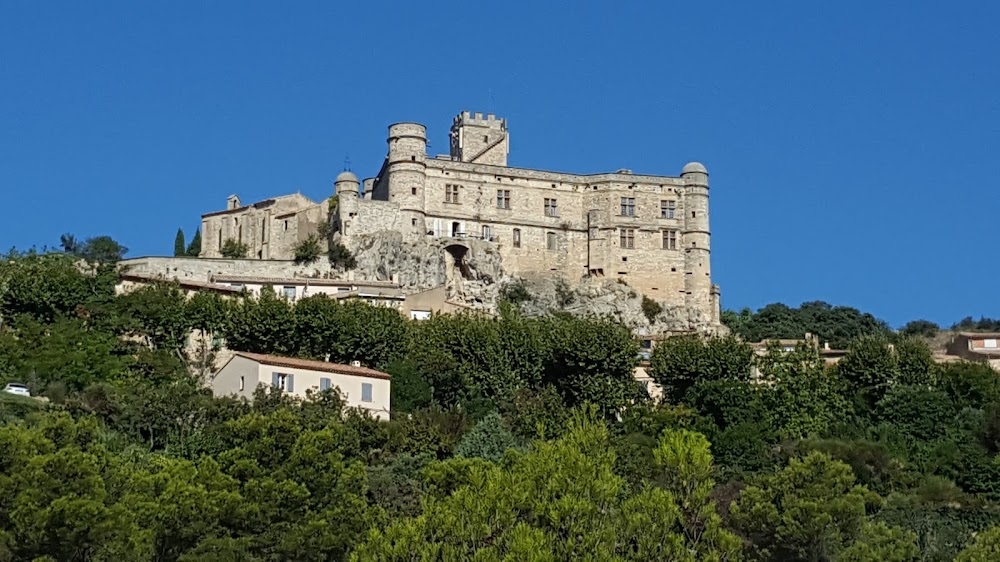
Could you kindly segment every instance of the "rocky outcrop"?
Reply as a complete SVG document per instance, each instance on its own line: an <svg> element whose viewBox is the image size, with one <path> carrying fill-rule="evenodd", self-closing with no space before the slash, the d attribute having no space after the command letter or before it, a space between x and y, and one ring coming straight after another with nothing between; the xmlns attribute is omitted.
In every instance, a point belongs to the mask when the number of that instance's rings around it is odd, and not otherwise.
<svg viewBox="0 0 1000 562"><path fill-rule="evenodd" d="M640 335L693 331L715 333L726 328L714 325L699 309L661 304L661 311L650 320L643 311L643 295L633 288L619 281L604 279L584 279L572 285L557 277L539 275L515 279L504 271L501 257L493 244L474 239L430 238L420 241L404 241L401 233L385 231L372 235L352 238L352 250L357 261L354 278L384 281L395 280L407 292L415 292L445 285L449 300L481 311L494 312L508 287L520 285L526 298L519 303L525 315L541 315L553 310L562 310L575 315L593 315L613 317Z"/></svg>

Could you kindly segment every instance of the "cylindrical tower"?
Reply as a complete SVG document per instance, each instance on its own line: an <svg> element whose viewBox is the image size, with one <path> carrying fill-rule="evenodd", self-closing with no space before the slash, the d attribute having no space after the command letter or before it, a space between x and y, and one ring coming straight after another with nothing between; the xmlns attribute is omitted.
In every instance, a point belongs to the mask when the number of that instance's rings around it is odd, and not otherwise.
<svg viewBox="0 0 1000 562"><path fill-rule="evenodd" d="M687 306L700 310L709 322L713 316L712 309L712 289L710 259L709 194L708 171L701 163L691 162L684 166L681 177L684 181L684 229L682 233L682 242L685 255L685 289Z"/></svg>
<svg viewBox="0 0 1000 562"><path fill-rule="evenodd" d="M425 231L424 191L426 180L426 127L416 123L397 123L389 126L388 149L388 185L389 201L399 204L402 223L401 229L405 233L420 234Z"/></svg>
<svg viewBox="0 0 1000 562"><path fill-rule="evenodd" d="M356 175L349 171L343 171L336 177L334 186L335 188L335 193L339 198L345 196L359 196L359 191L360 183Z"/></svg>

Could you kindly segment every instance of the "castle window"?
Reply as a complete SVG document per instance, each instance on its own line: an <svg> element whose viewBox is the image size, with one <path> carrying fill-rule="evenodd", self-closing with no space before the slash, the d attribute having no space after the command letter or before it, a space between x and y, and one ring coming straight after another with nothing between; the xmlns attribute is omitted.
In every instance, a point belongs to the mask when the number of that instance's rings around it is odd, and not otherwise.
<svg viewBox="0 0 1000 562"><path fill-rule="evenodd" d="M558 217L558 212L557 203L555 198L544 198L544 208L545 216Z"/></svg>
<svg viewBox="0 0 1000 562"><path fill-rule="evenodd" d="M488 143L489 142L489 138L488 135L484 135L483 140L484 143Z"/></svg>
<svg viewBox="0 0 1000 562"><path fill-rule="evenodd" d="M621 197L621 216L635 216L635 197Z"/></svg>
<svg viewBox="0 0 1000 562"><path fill-rule="evenodd" d="M664 230L662 233L662 242L663 240L662 248L668 250L677 250L677 230Z"/></svg>
<svg viewBox="0 0 1000 562"><path fill-rule="evenodd" d="M694 211L692 211L692 218L695 218L696 216L696 212Z"/></svg>
<svg viewBox="0 0 1000 562"><path fill-rule="evenodd" d="M674 200L661 200L661 218L671 219L675 218L675 208L676 208Z"/></svg>
<svg viewBox="0 0 1000 562"><path fill-rule="evenodd" d="M497 190L497 208L506 209L510 209L510 190Z"/></svg>
<svg viewBox="0 0 1000 562"><path fill-rule="evenodd" d="M417 193L417 188L415 187L411 187L411 195L416 195Z"/></svg>
<svg viewBox="0 0 1000 562"><path fill-rule="evenodd" d="M483 239L487 241L491 240L491 230L490 226L486 225L483 225L482 229L482 233Z"/></svg>
<svg viewBox="0 0 1000 562"><path fill-rule="evenodd" d="M521 230L516 227L513 231L513 245L516 249L521 247Z"/></svg>
<svg viewBox="0 0 1000 562"><path fill-rule="evenodd" d="M459 203L459 185L446 184L446 194L445 203Z"/></svg>
<svg viewBox="0 0 1000 562"><path fill-rule="evenodd" d="M288 229L288 222L289 221L285 220L283 222L283 228L286 232Z"/></svg>
<svg viewBox="0 0 1000 562"><path fill-rule="evenodd" d="M620 229L620 247L623 248L630 249L634 248L635 229Z"/></svg>
<svg viewBox="0 0 1000 562"><path fill-rule="evenodd" d="M556 234L553 232L546 232L546 244L548 250L557 250L557 245Z"/></svg>

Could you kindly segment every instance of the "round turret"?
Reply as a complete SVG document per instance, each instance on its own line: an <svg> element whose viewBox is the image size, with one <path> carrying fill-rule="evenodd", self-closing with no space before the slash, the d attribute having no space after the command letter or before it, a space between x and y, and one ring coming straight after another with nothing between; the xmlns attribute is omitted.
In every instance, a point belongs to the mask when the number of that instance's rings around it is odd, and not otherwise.
<svg viewBox="0 0 1000 562"><path fill-rule="evenodd" d="M335 180L335 192L337 195L348 194L358 195L360 183L356 175L349 171L345 170L338 175Z"/></svg>
<svg viewBox="0 0 1000 562"><path fill-rule="evenodd" d="M699 173L708 174L707 170L704 165L699 162L690 162L684 166L682 170L682 175L690 173Z"/></svg>

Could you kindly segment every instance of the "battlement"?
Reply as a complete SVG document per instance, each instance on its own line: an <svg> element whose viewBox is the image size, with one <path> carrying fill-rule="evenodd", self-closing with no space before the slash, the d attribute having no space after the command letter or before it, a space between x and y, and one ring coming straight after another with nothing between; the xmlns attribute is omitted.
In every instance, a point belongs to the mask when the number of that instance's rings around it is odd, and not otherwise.
<svg viewBox="0 0 1000 562"><path fill-rule="evenodd" d="M492 112L485 115L480 112L474 112L464 111L453 119L453 126L464 126L462 125L485 127L500 130L506 130L506 118L497 118Z"/></svg>

